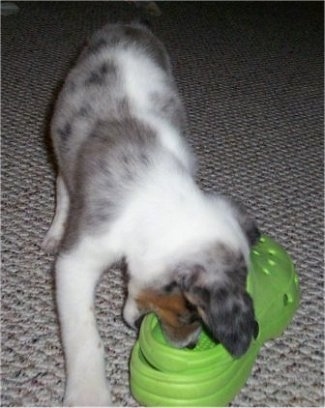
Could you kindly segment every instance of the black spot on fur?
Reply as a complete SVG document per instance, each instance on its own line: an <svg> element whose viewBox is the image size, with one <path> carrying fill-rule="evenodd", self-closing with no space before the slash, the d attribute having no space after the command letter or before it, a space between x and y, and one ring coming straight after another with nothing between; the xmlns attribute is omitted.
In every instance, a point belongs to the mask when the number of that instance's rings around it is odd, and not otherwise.
<svg viewBox="0 0 325 408"><path fill-rule="evenodd" d="M98 66L95 70L90 73L85 82L86 85L102 85L105 83L107 75L115 75L116 73L116 68L113 63L106 62L104 62Z"/></svg>
<svg viewBox="0 0 325 408"><path fill-rule="evenodd" d="M171 282L165 286L164 285L163 292L168 293L172 293L176 288L177 290L178 285L177 285L176 281L173 281Z"/></svg>
<svg viewBox="0 0 325 408"><path fill-rule="evenodd" d="M100 66L99 71L99 72L103 75L107 74L109 71L109 65L106 63L104 63ZM114 71L115 73L115 70Z"/></svg>
<svg viewBox="0 0 325 408"><path fill-rule="evenodd" d="M91 106L88 104L84 104L86 105L81 106L77 113L77 116L81 118L89 118L90 115L92 111Z"/></svg>
<svg viewBox="0 0 325 408"><path fill-rule="evenodd" d="M122 28L123 34L124 35L123 42L126 48L131 44L132 46L136 43L141 45L151 56L155 61L158 64L164 69L168 71L170 69L170 65L169 60L163 45L152 35L150 31L142 29L143 27L129 25Z"/></svg>
<svg viewBox="0 0 325 408"><path fill-rule="evenodd" d="M58 128L57 131L62 142L64 142L68 139L72 132L72 128L71 124L67 122L62 128Z"/></svg>
<svg viewBox="0 0 325 408"><path fill-rule="evenodd" d="M105 82L105 78L101 73L97 71L92 71L94 72L91 72L87 79L86 78L85 84L88 85L101 85Z"/></svg>

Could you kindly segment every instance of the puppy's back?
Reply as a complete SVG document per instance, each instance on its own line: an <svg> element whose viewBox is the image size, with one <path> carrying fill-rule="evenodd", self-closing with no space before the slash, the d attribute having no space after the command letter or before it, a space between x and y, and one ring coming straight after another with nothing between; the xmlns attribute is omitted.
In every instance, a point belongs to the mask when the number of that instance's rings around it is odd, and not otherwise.
<svg viewBox="0 0 325 408"><path fill-rule="evenodd" d="M69 176L73 173L81 146L89 139L98 123L106 121L117 121L122 124L126 120L133 118L142 121L155 128L169 124L174 128L180 129L184 122L184 111L174 84L168 55L160 41L145 27L137 24L129 25L121 25L115 24L106 26L94 34L80 56L75 66L68 75L57 102L51 128L53 141L61 172L66 174L66 179L69 184Z"/></svg>
<svg viewBox="0 0 325 408"><path fill-rule="evenodd" d="M155 167L160 169L165 178L175 168L181 168L192 171L193 165L192 156L181 136L184 120L184 110L175 85L167 53L158 39L146 28L138 25L108 25L96 33L91 39L68 76L58 99L52 122L52 136L60 171L69 192L71 213L66 234L75 236L75 230L94 229L101 225L109 224L112 219L116 219L128 202L130 195L144 185Z"/></svg>

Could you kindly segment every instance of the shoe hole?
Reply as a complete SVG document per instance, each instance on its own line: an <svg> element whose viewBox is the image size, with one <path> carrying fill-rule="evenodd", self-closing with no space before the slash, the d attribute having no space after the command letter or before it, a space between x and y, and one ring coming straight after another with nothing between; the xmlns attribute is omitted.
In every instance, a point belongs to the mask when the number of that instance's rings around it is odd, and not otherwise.
<svg viewBox="0 0 325 408"><path fill-rule="evenodd" d="M254 326L254 332L253 336L254 334L254 339L256 340L258 338L259 334L259 325L257 321L255 321Z"/></svg>
<svg viewBox="0 0 325 408"><path fill-rule="evenodd" d="M290 295L286 294L284 294L283 298L283 302L284 306L286 306L291 303L292 303L292 297Z"/></svg>
<svg viewBox="0 0 325 408"><path fill-rule="evenodd" d="M262 271L263 269L263 271L266 275L270 275L271 272L270 271L268 268L269 267L263 267Z"/></svg>

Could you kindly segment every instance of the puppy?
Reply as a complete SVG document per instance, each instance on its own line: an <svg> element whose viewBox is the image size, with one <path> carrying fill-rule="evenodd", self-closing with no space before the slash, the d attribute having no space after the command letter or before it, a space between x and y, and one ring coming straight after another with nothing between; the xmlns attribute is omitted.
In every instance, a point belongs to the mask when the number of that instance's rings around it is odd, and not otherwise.
<svg viewBox="0 0 325 408"><path fill-rule="evenodd" d="M166 337L178 347L193 346L200 332L199 317L209 328L213 336L236 357L245 353L257 329L252 300L246 291L246 278L250 247L260 235L254 222L245 211L223 196L204 194L194 180L195 160L182 135L185 124L184 109L176 88L169 58L164 47L147 28L137 24L106 26L94 34L67 78L57 101L51 126L51 133L59 167L56 214L43 244L45 251L58 251L55 267L57 304L66 362L66 384L64 404L75 406L106 406L111 404L110 390L105 378L104 349L96 325L94 310L95 289L103 271L118 260L126 259L129 277L128 294L123 313L125 321L132 327L142 314L152 310L160 317Z"/></svg>

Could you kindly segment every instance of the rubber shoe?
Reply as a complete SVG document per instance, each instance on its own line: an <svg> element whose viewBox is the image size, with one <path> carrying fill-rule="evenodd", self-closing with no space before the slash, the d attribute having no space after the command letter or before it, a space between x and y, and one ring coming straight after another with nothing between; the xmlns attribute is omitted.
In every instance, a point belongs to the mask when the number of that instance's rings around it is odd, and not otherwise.
<svg viewBox="0 0 325 408"><path fill-rule="evenodd" d="M130 379L131 391L134 397L143 406L225 406L229 404L247 381L261 346L268 340L279 336L289 324L299 304L299 282L293 263L286 251L272 239L266 236L262 236L258 243L252 248L250 256L251 263L247 278L247 290L253 298L256 319L259 324L259 331L256 339L252 341L248 351L240 358L233 358L221 344L215 342L203 328L197 345L192 349L178 349L168 344L163 335L157 318L154 314L150 314L144 318L141 326L139 338L132 351L130 362Z"/></svg>

